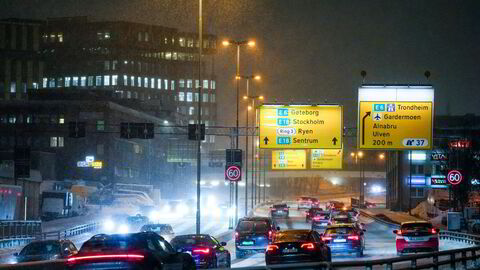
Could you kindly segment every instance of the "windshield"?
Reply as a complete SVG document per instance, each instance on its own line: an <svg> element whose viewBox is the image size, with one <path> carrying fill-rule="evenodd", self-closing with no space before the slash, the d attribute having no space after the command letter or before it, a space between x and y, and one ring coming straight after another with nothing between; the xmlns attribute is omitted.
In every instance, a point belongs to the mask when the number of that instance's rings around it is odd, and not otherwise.
<svg viewBox="0 0 480 270"><path fill-rule="evenodd" d="M276 204L278 205L273 205L273 208L287 208L287 205L285 204Z"/></svg>
<svg viewBox="0 0 480 270"><path fill-rule="evenodd" d="M411 223L407 224L403 224L401 227L401 230L404 231L428 231L431 227L432 229L432 224L428 223Z"/></svg>
<svg viewBox="0 0 480 270"><path fill-rule="evenodd" d="M353 228L351 227L337 227L335 228L330 228L326 229L325 234L326 235L336 234L339 235L344 235L353 233Z"/></svg>

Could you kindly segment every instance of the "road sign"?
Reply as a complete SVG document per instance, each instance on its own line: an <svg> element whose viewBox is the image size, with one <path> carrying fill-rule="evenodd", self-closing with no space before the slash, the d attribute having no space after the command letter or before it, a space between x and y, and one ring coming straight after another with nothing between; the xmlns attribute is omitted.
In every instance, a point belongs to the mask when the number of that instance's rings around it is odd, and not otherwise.
<svg viewBox="0 0 480 270"><path fill-rule="evenodd" d="M342 169L343 161L343 149L311 149L310 169Z"/></svg>
<svg viewBox="0 0 480 270"><path fill-rule="evenodd" d="M450 170L447 175L447 180L449 183L453 185L457 185L461 183L463 179L463 176L461 172L457 170Z"/></svg>
<svg viewBox="0 0 480 270"><path fill-rule="evenodd" d="M233 165L228 166L228 164L225 168L225 180L234 181L240 181L241 179L242 172L241 171L241 166Z"/></svg>
<svg viewBox="0 0 480 270"><path fill-rule="evenodd" d="M273 150L272 153L272 170L305 170L307 166L306 159L306 150Z"/></svg>
<svg viewBox="0 0 480 270"><path fill-rule="evenodd" d="M264 105L260 107L259 127L260 125L260 148L267 148L300 149L311 148L334 149L341 149L343 143L342 139L343 131L343 108L339 105Z"/></svg>
<svg viewBox="0 0 480 270"><path fill-rule="evenodd" d="M432 137L432 132L433 102L421 102L373 101L360 101L359 106L359 117L358 122L359 126L358 133L358 145L360 149L431 149L433 144Z"/></svg>
<svg viewBox="0 0 480 270"><path fill-rule="evenodd" d="M242 149L226 149L226 165L233 165L242 166Z"/></svg>

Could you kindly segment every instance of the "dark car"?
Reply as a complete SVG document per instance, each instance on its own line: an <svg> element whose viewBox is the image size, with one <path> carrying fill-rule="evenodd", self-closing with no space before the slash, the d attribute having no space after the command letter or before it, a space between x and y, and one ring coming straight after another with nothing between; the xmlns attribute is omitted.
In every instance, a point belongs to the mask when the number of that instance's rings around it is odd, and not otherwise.
<svg viewBox="0 0 480 270"><path fill-rule="evenodd" d="M196 269L195 263L193 259L189 254L176 252L173 248L167 241L157 234L152 232L142 232L130 234L96 235L84 243L77 254L68 258L67 263L68 269L73 269L77 270L86 269L152 269L157 270L166 268L171 269L191 270Z"/></svg>
<svg viewBox="0 0 480 270"><path fill-rule="evenodd" d="M270 209L270 215L273 217L279 216L288 217L289 215L289 206L288 208L287 204L274 204Z"/></svg>
<svg viewBox="0 0 480 270"><path fill-rule="evenodd" d="M67 258L69 256L76 254L78 251L74 244L69 240L43 240L41 241L37 241L30 243L23 248L19 254L15 252L14 256L16 257L15 261L18 263L24 262L39 261L61 259Z"/></svg>
<svg viewBox="0 0 480 270"><path fill-rule="evenodd" d="M315 231L309 230L289 230L280 232L276 236L275 241L268 245L265 257L265 261L267 265L293 263L318 262L331 262L331 253L329 247L321 240L321 236Z"/></svg>
<svg viewBox="0 0 480 270"><path fill-rule="evenodd" d="M312 208L310 209L306 211L305 210L306 218L306 222L309 222L314 217L318 214L323 212L323 209L321 208Z"/></svg>
<svg viewBox="0 0 480 270"><path fill-rule="evenodd" d="M225 247L227 243L225 242L220 242L212 236L205 234L197 235L191 234L193 235L183 235L174 237L171 242L172 247L179 252L184 252L192 255L197 267L202 268L230 268L231 264L231 256L229 251Z"/></svg>
<svg viewBox="0 0 480 270"><path fill-rule="evenodd" d="M330 225L331 225L332 221L332 216L329 211L318 211L312 219L312 230L314 230L320 228L325 228Z"/></svg>
<svg viewBox="0 0 480 270"><path fill-rule="evenodd" d="M164 238L165 240L170 241L174 238L175 234L170 224L146 224L141 227L140 231L144 232L149 231L156 233Z"/></svg>
<svg viewBox="0 0 480 270"><path fill-rule="evenodd" d="M346 213L340 213L342 214L335 215L332 219L332 224L338 224L355 223L356 221L356 219L350 216Z"/></svg>
<svg viewBox="0 0 480 270"><path fill-rule="evenodd" d="M235 235L236 257L239 258L243 258L246 254L251 253L265 252L268 245L274 239L277 232L280 228L276 226L274 219L263 217L247 217L239 220L239 221L235 230Z"/></svg>
<svg viewBox="0 0 480 270"><path fill-rule="evenodd" d="M357 257L362 257L365 246L364 231L354 224L337 224L328 226L323 235L322 239L330 248L332 253L355 253Z"/></svg>

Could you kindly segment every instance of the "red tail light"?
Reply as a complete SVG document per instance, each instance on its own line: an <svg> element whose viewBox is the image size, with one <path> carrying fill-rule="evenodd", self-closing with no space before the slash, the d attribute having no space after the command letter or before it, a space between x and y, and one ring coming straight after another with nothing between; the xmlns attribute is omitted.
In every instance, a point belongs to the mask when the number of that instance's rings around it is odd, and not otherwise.
<svg viewBox="0 0 480 270"><path fill-rule="evenodd" d="M289 210L287 209L289 208L284 208L285 211Z"/></svg>
<svg viewBox="0 0 480 270"><path fill-rule="evenodd" d="M270 229L268 232L268 238L270 241L273 237L273 233Z"/></svg>
<svg viewBox="0 0 480 270"><path fill-rule="evenodd" d="M435 228L431 228L430 231L430 233L434 234L438 233L438 232Z"/></svg>
<svg viewBox="0 0 480 270"><path fill-rule="evenodd" d="M100 260L107 259L111 260L122 259L126 260L139 261L144 259L144 255L138 254L112 254L110 255L97 255L85 256L71 257L67 259L67 264L71 265L76 263L80 261L91 260Z"/></svg>
<svg viewBox="0 0 480 270"><path fill-rule="evenodd" d="M235 240L238 240L239 237L239 233L237 232L235 232Z"/></svg>
<svg viewBox="0 0 480 270"><path fill-rule="evenodd" d="M268 244L267 249L266 251L272 253L276 252L279 248L277 245L269 245Z"/></svg>
<svg viewBox="0 0 480 270"><path fill-rule="evenodd" d="M332 237L328 236L326 236L322 237L323 242L324 241L327 241L332 240Z"/></svg>
<svg viewBox="0 0 480 270"><path fill-rule="evenodd" d="M316 221L322 220L321 219L321 218L317 216L312 219Z"/></svg>
<svg viewBox="0 0 480 270"><path fill-rule="evenodd" d="M346 237L350 240L359 240L359 236L355 235L350 236Z"/></svg>
<svg viewBox="0 0 480 270"><path fill-rule="evenodd" d="M192 253L197 254L209 254L210 252L210 248L206 247L208 248L196 248L192 250Z"/></svg>
<svg viewBox="0 0 480 270"><path fill-rule="evenodd" d="M301 245L301 248L308 250L313 250L315 249L315 245L312 243L305 243Z"/></svg>

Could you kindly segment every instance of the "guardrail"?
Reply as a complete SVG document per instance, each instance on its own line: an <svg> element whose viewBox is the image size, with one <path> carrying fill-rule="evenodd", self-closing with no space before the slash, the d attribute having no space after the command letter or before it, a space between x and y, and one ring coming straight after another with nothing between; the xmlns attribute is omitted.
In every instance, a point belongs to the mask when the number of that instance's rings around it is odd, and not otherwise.
<svg viewBox="0 0 480 270"><path fill-rule="evenodd" d="M87 232L96 231L99 225L98 221L93 223L78 226L68 229L61 231L44 232L39 234L35 236L37 240L56 239L66 239L70 237L82 234Z"/></svg>
<svg viewBox="0 0 480 270"><path fill-rule="evenodd" d="M0 221L0 240L8 239L12 239L23 238L33 237L41 231L41 221Z"/></svg>

